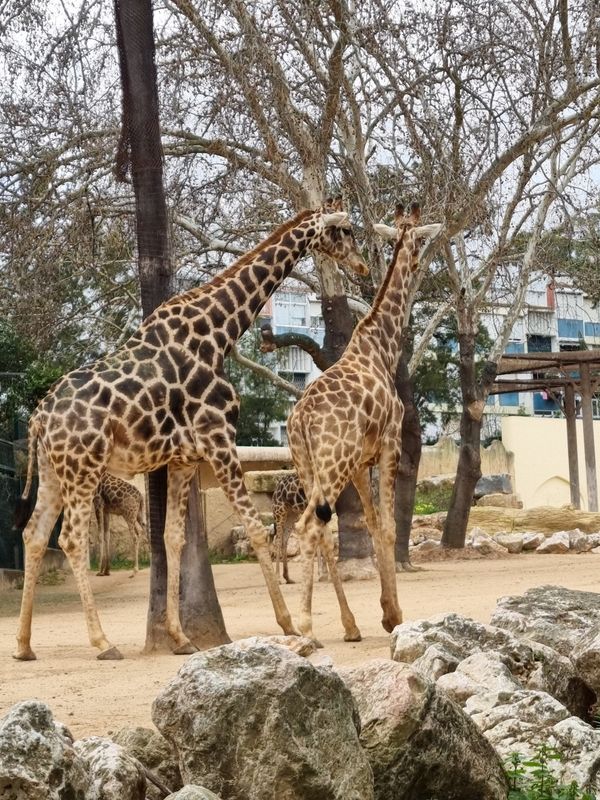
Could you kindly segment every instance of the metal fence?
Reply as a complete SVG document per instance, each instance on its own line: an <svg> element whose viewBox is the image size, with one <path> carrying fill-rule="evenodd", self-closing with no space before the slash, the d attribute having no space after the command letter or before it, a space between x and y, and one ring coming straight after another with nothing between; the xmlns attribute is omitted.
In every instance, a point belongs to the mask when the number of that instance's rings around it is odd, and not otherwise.
<svg viewBox="0 0 600 800"><path fill-rule="evenodd" d="M14 521L16 506L25 484L25 473L27 461L27 423L23 420L16 420L14 427L14 440L0 439L0 568L11 569L23 569L24 561L23 553L22 530L15 528ZM60 520L55 527L50 538L49 546L57 548L60 529ZM33 507L37 493L37 477L34 476L30 498Z"/></svg>

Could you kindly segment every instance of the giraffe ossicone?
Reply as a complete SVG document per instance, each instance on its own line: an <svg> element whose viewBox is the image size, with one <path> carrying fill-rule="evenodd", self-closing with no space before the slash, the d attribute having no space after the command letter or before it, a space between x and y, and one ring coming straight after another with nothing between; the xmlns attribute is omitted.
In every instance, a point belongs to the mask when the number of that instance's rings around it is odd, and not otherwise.
<svg viewBox="0 0 600 800"><path fill-rule="evenodd" d="M190 485L200 460L206 460L245 526L263 572L277 620L286 635L296 632L271 564L267 532L245 488L234 439L240 403L222 368L224 358L298 260L314 250L364 275L368 269L357 248L348 218L337 200L318 209L302 211L208 283L171 298L149 315L129 340L113 354L68 373L54 385L33 414L29 423L28 474L23 499L29 496L34 462L37 456L39 483L36 505L23 533L25 548L25 573L15 659L28 660L36 658L30 644L35 585L50 533L61 510L65 512L59 541L73 570L84 609L91 644L100 650L99 659L120 658L119 650L110 643L101 627L87 573L87 541L93 496L104 472L127 478L168 465L167 509L164 536L167 561L166 629L172 639L174 653L190 653L196 649L182 630L179 614L180 555L184 544L184 521Z"/></svg>
<svg viewBox="0 0 600 800"><path fill-rule="evenodd" d="M395 227L381 226L377 230L396 241L394 253L371 310L356 326L348 346L340 359L309 385L294 407L288 420L288 439L294 463L308 499L307 506L296 526L303 557L303 579L300 629L303 635L312 636L313 558L318 543L324 552L340 606L345 641L359 641L361 634L347 602L334 557L332 536L327 527L334 503L348 482L353 482L361 498L368 530L373 539L382 588L383 627L389 632L403 620L397 594L395 560L394 486L400 454L403 408L394 384L399 357L410 281L416 269L423 239L436 234L441 226L419 226L419 206L414 205L407 215L401 205L396 208ZM368 469L376 464L379 468L379 511L374 508Z"/></svg>

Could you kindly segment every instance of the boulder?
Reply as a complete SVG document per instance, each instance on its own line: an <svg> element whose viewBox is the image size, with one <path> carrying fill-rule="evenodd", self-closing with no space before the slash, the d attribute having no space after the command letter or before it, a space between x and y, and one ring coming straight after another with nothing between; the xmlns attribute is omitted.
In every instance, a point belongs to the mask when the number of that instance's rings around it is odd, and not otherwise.
<svg viewBox="0 0 600 800"><path fill-rule="evenodd" d="M594 546L594 540L589 536L577 528L567 532L569 537L569 544L570 550L578 553L589 552Z"/></svg>
<svg viewBox="0 0 600 800"><path fill-rule="evenodd" d="M249 470L244 473L244 481L247 491L255 493L273 493L278 482L284 477L290 475L290 470L280 469L275 470Z"/></svg>
<svg viewBox="0 0 600 800"><path fill-rule="evenodd" d="M496 494L512 494L512 484L510 475L506 474L493 474L491 475L483 475L478 481L474 490L474 496L477 500L485 495Z"/></svg>
<svg viewBox="0 0 600 800"><path fill-rule="evenodd" d="M523 550L524 542L524 535L519 533L499 533L494 538L497 543L503 547L510 553L519 553Z"/></svg>
<svg viewBox="0 0 600 800"><path fill-rule="evenodd" d="M565 553L569 551L570 547L570 543L569 534L564 531L560 531L553 534L544 540L538 547L536 551L538 553Z"/></svg>
<svg viewBox="0 0 600 800"><path fill-rule="evenodd" d="M502 764L488 743L461 709L433 685L404 665L381 659L376 659L354 668L339 670L350 689L358 707L361 723L360 740L368 756L373 771L376 800L419 800L426 797L442 797L446 800L481 800L506 798L507 786Z"/></svg>
<svg viewBox="0 0 600 800"><path fill-rule="evenodd" d="M426 620L404 623L395 628L391 636L391 652L393 660L409 663L428 679L441 680L443 676L456 671L460 674L454 679L444 677L441 686L454 688L454 696L461 701L476 692L490 680L490 662L485 658L474 658L475 654L486 654L503 665L521 688L533 688L549 692L568 708L570 712L586 718L595 699L594 688L589 679L579 673L572 661L552 648L516 635L498 626L486 625L454 613L437 615Z"/></svg>
<svg viewBox="0 0 600 800"><path fill-rule="evenodd" d="M146 781L142 766L137 760L128 755L124 748L110 740L99 737L89 737L74 742L74 749L84 764L89 778L89 786L85 796L85 800L141 800L146 800Z"/></svg>
<svg viewBox="0 0 600 800"><path fill-rule="evenodd" d="M88 778L85 766L73 747L73 738L65 726L53 720L51 709L41 701L31 700L14 705L0 721L0 797L4 800L63 800L68 797L74 800L87 800Z"/></svg>
<svg viewBox="0 0 600 800"><path fill-rule="evenodd" d="M205 786L227 800L271 800L275 786L280 800L302 800L311 797L327 800L369 800L374 797L372 772L358 739L358 715L351 694L338 675L330 669L316 667L289 649L256 638L210 649L189 658L155 700L152 709L153 720L161 732L177 749L183 781Z"/></svg>
<svg viewBox="0 0 600 800"><path fill-rule="evenodd" d="M520 683L515 679L508 668L495 653L488 653L480 652L469 656L460 662L454 672L441 676L437 682L438 687L442 689L453 699L463 706L471 695L492 692L509 696L522 687Z"/></svg>
<svg viewBox="0 0 600 800"><path fill-rule="evenodd" d="M562 754L562 761L549 761L549 767L561 783L568 784L575 780L581 787L597 788L600 768L600 732L576 717L571 715L563 705L547 693L534 691L520 691L508 698L492 693L473 697L467 701L466 710L500 756L506 761L514 751L526 759L533 757L543 744L554 748Z"/></svg>
<svg viewBox="0 0 600 800"><path fill-rule="evenodd" d="M531 532L524 532L523 535L523 551L531 551L535 550L545 541L545 537L543 533Z"/></svg>
<svg viewBox="0 0 600 800"><path fill-rule="evenodd" d="M174 791L181 788L182 784L176 751L170 743L158 732L148 728L139 727L135 728L124 728L111 735L111 739L122 747L131 756L136 759L159 779L161 783ZM159 789L149 783L146 792L148 800L162 800L163 794Z"/></svg>
<svg viewBox="0 0 600 800"><path fill-rule="evenodd" d="M417 554L420 556L427 556L431 554L440 552L442 548L440 541L426 539L413 547L411 551L411 556Z"/></svg>
<svg viewBox="0 0 600 800"><path fill-rule="evenodd" d="M441 529L434 527L420 526L411 530L411 540L414 545L418 545L427 540L436 542L440 542L443 533Z"/></svg>
<svg viewBox="0 0 600 800"><path fill-rule="evenodd" d="M474 528L470 532L469 536L467 540L467 545L483 555L498 554L503 554L506 552L505 548L495 542L493 538L478 528Z"/></svg>
<svg viewBox="0 0 600 800"><path fill-rule="evenodd" d="M218 796L204 787L198 785L188 784L178 791L167 796L164 800L221 800Z"/></svg>
<svg viewBox="0 0 600 800"><path fill-rule="evenodd" d="M543 586L530 589L522 596L509 596L500 599L492 616L492 624L546 645L572 661L576 673L600 696L600 594L568 589L558 586Z"/></svg>
<svg viewBox="0 0 600 800"><path fill-rule="evenodd" d="M491 493L481 497L476 501L478 506L486 506L510 508L523 508L523 503L516 494L510 493Z"/></svg>
<svg viewBox="0 0 600 800"><path fill-rule="evenodd" d="M371 580L379 577L379 573L375 561L373 557L368 556L363 558L354 558L344 559L337 562L338 573L342 581L361 580Z"/></svg>

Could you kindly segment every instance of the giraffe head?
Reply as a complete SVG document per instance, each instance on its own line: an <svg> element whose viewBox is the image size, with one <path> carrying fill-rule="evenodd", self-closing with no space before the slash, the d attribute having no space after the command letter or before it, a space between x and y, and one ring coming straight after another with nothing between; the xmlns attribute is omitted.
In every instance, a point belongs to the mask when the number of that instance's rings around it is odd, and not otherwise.
<svg viewBox="0 0 600 800"><path fill-rule="evenodd" d="M399 247L408 250L411 270L415 270L417 266L420 252L425 240L436 236L441 230L443 225L439 223L424 225L419 225L420 219L420 206L414 202L406 214L403 204L397 204L395 212L394 227L383 224L374 225L375 231L384 238L397 242Z"/></svg>
<svg viewBox="0 0 600 800"><path fill-rule="evenodd" d="M355 272L361 275L368 275L369 269L358 250L356 241L347 213L344 209L341 197L335 198L328 198L319 210L315 212L317 229L317 234L312 241L310 248L328 256L340 264L346 264Z"/></svg>

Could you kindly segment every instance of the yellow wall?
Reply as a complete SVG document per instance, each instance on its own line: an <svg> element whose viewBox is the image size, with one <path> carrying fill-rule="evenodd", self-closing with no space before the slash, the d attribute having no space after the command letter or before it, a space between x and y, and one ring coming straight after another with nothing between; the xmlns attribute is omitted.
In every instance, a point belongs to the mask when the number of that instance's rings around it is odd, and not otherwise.
<svg viewBox="0 0 600 800"><path fill-rule="evenodd" d="M504 416L502 420L502 441L506 449L514 454L515 491L520 495L525 508L543 505L559 506L570 503L566 424L565 419L518 416ZM581 509L588 509L587 500L587 489L583 440L582 419L577 419L577 432ZM596 459L597 466L600 467L600 421L594 421L594 428Z"/></svg>

